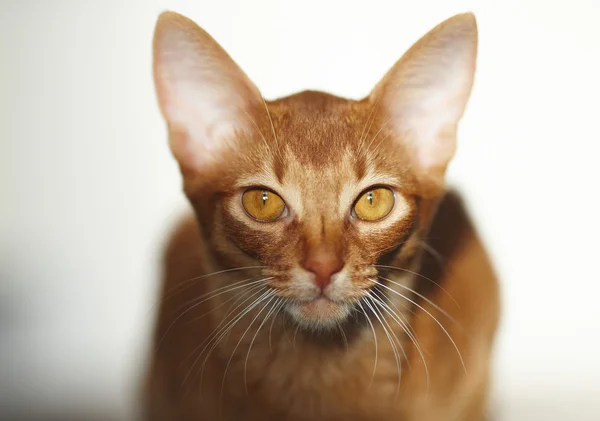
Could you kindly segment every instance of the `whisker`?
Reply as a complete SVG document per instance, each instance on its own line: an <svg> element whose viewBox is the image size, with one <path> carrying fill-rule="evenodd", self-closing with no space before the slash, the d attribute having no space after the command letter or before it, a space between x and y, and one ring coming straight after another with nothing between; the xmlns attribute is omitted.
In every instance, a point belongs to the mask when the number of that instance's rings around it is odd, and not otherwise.
<svg viewBox="0 0 600 421"><path fill-rule="evenodd" d="M262 101L266 111L271 127L273 135L275 141L276 149L278 153L280 159L282 159L281 151L276 133L271 115L264 97L261 96Z"/></svg>
<svg viewBox="0 0 600 421"><path fill-rule="evenodd" d="M375 155L380 147L383 143L390 135L391 132L388 132L378 143L371 151L371 154Z"/></svg>
<svg viewBox="0 0 600 421"><path fill-rule="evenodd" d="M357 302L363 313L372 331L374 340L375 350L375 357L373 371L371 379L369 384L369 388L370 388L373 382L375 377L378 359L378 343L376 333L374 327L372 323L361 302L364 297Z"/></svg>
<svg viewBox="0 0 600 421"><path fill-rule="evenodd" d="M339 329L343 339L345 345L346 353L348 353L349 349L349 347L346 335L342 325L341 325L338 320L337 325L338 329Z"/></svg>
<svg viewBox="0 0 600 421"><path fill-rule="evenodd" d="M410 329L407 329L406 323L399 318L399 314L392 310L386 302L381 298L379 299L375 299L383 310L392 317L393 320L400 325L403 330L411 340L420 356L423 363L426 379L426 396L429 393L430 381L429 371L424 354L420 345L415 335L410 332ZM406 354L403 349L404 355L408 365L410 369L411 367L410 362ZM376 295L378 296L375 291L371 291Z"/></svg>
<svg viewBox="0 0 600 421"><path fill-rule="evenodd" d="M379 301L381 307L391 316L394 321L399 324L404 331L411 340L415 347L423 363L426 379L426 394L430 393L429 392L430 382L429 370L426 361L424 353L417 339L415 334L410 332L413 329L408 329L406 325L410 326L409 323L404 321L399 318L400 315L393 310L389 306L381 297ZM379 297L374 290L373 293ZM409 366L410 368L410 362L408 362Z"/></svg>
<svg viewBox="0 0 600 421"><path fill-rule="evenodd" d="M425 241L421 240L419 243L423 249L436 259L438 263L442 268L446 269L447 266L441 253L439 252Z"/></svg>
<svg viewBox="0 0 600 421"><path fill-rule="evenodd" d="M403 330L412 341L416 340L416 336L415 333L407 319L402 315L402 311L392 302L390 300L390 304L394 306L395 312L386 301L385 298L378 294L374 287L370 292L375 299L379 300L379 303L385 307L384 310L389 309L392 313L388 312L401 327ZM407 362L410 367L410 363L408 360ZM414 344L419 347L418 343Z"/></svg>
<svg viewBox="0 0 600 421"><path fill-rule="evenodd" d="M230 308L223 318L225 320L234 313L235 309L231 310L231 306ZM267 287L266 285L259 285L255 287L250 288L252 289L250 290L256 290L257 287L263 289Z"/></svg>
<svg viewBox="0 0 600 421"><path fill-rule="evenodd" d="M371 311L379 321L385 333L392 348L394 355L397 367L397 379L398 377L395 399L396 400L398 396L400 387L401 375L400 360L397 349L394 343L388 330L384 324L383 320L379 317L378 313L381 314L380 312L376 311L369 301L369 300L365 299L365 304L369 307ZM394 336L398 342L398 339L394 333ZM370 299L370 296L365 297ZM400 345L401 349L403 347Z"/></svg>
<svg viewBox="0 0 600 421"><path fill-rule="evenodd" d="M269 296L274 292L269 289L262 294L256 299L248 306L242 311L232 320L225 326L221 329L219 334L214 337L212 342L213 342L203 362L200 375L200 383L202 386L203 380L203 375L207 361L212 353L216 348L221 341L229 334L238 322L247 314L251 311ZM207 348L208 344L204 347ZM203 350L200 355L205 351Z"/></svg>
<svg viewBox="0 0 600 421"><path fill-rule="evenodd" d="M249 287L248 291L243 291L234 295L233 297L229 298L222 303L208 311L199 316L193 318L188 322L191 323L196 322L211 313L217 310L222 307L226 304L231 301L236 300L229 308L223 318L229 316L231 308L242 298L237 298L242 296L249 292L254 291L259 288L263 288L265 285L253 285L255 286Z"/></svg>
<svg viewBox="0 0 600 421"><path fill-rule="evenodd" d="M371 141L367 147L369 150L372 144L381 132L388 124L394 117L395 116L392 116L384 123L378 131L373 137Z"/></svg>
<svg viewBox="0 0 600 421"><path fill-rule="evenodd" d="M378 312L389 329L390 333L395 339L403 355L404 359L410 368L410 362L408 357L403 347L402 346L401 342L397 336L389 323L379 309L381 305L380 301L375 298L373 294L374 290L368 293L368 296L373 303L376 304L375 308ZM406 330L402 330L406 333Z"/></svg>
<svg viewBox="0 0 600 421"><path fill-rule="evenodd" d="M458 303L450 293L436 281L426 276L414 271L404 268L394 266L386 265L373 265L377 268L382 268L386 269L397 270L409 273L419 277L426 280L440 288L456 305L459 309L461 307Z"/></svg>
<svg viewBox="0 0 600 421"><path fill-rule="evenodd" d="M157 301L153 306L153 307L159 304L164 301L168 300L172 298L178 293L186 289L192 285L195 281L217 275L236 271L266 268L269 266L247 266L245 267L240 267L227 269L214 272L200 276L191 278L181 282L171 288L165 295L165 297Z"/></svg>
<svg viewBox="0 0 600 421"><path fill-rule="evenodd" d="M253 287L248 291L242 291L239 295L243 296L239 298L230 306L225 315L218 324L210 335L203 340L192 352L192 353L181 362L182 365L193 356L197 350L201 348L204 344L210 340L223 325L228 323L227 318L234 312L248 301L268 288L264 285L258 285L257 287ZM250 292L255 289L259 289L249 296L244 299L244 296ZM239 304L236 306L237 302ZM238 302L243 301L240 303Z"/></svg>
<svg viewBox="0 0 600 421"><path fill-rule="evenodd" d="M275 321L277 318L277 316L285 304L285 300L282 300L277 309L275 315L274 315L270 326L269 333L269 341L268 339L269 345L269 352L272 353L272 331L273 325Z"/></svg>
<svg viewBox="0 0 600 421"><path fill-rule="evenodd" d="M230 323L234 323L234 320L226 321L228 319L225 317L213 331L209 336L204 339L182 362L183 365L186 361L190 358L204 345L204 347L194 360L192 364L190 369L184 379L182 385L186 383L187 380L191 374L198 361L207 348L220 334L222 332L229 327ZM268 288L266 286L262 286L262 288L257 291L241 302L237 307L232 310L230 314L234 312L248 301L257 295L262 293L265 294L263 291ZM256 298L254 302L246 307L247 308L251 306L261 298Z"/></svg>
<svg viewBox="0 0 600 421"><path fill-rule="evenodd" d="M222 293L226 293L230 290L234 290L246 286L250 286L254 284L259 283L266 279L260 279L256 280L255 277L250 277L233 283L225 285L221 287L213 289L206 293L195 297L178 306L176 310L181 310L186 307L195 303L199 304L206 301L210 299L214 296L216 297Z"/></svg>
<svg viewBox="0 0 600 421"><path fill-rule="evenodd" d="M371 297L376 300L381 308L399 325L413 343L423 362L426 376L427 386L427 392L429 387L429 372L424 353L416 337L416 335L407 320L402 319L400 310L391 302L398 312L394 311L386 302L384 298L379 295L375 290L371 290L374 297ZM405 353L404 355L407 360L407 363L410 369L411 365Z"/></svg>
<svg viewBox="0 0 600 421"><path fill-rule="evenodd" d="M254 126L257 130L267 149L272 156L274 154L273 153L263 133L255 121L246 110L242 109L242 107L239 107L246 115L251 122L252 122Z"/></svg>
<svg viewBox="0 0 600 421"><path fill-rule="evenodd" d="M422 310L434 320L440 327L444 332L451 342L455 349L457 353L462 365L465 372L467 372L465 363L459 349L454 340L443 325L427 310L423 307L414 301L395 290L377 281L378 280L369 279L370 281L375 283L389 290L403 298L408 301Z"/></svg>
<svg viewBox="0 0 600 421"><path fill-rule="evenodd" d="M205 298L191 306L176 317L170 325L169 325L159 341L156 348L158 350L167 335L176 322L182 318L186 314L201 304L207 301L223 294L228 293L241 288L246 288L269 279L270 278L265 278L256 281L250 282L247 284L240 285L233 287L229 286L227 289L217 292L218 290L212 292L213 295Z"/></svg>
<svg viewBox="0 0 600 421"><path fill-rule="evenodd" d="M223 374L223 378L221 386L220 395L222 401L226 378L231 362L239 346L250 329L254 323L258 318L262 312L270 303L275 297L275 292L271 289L266 296L258 302L261 303L268 299L268 300L263 306L257 313L252 320L245 330L231 353L231 355L227 363ZM244 374L245 377L245 371Z"/></svg>
<svg viewBox="0 0 600 421"><path fill-rule="evenodd" d="M256 331L249 346L244 365L244 381L245 391L248 395L247 380L247 369L248 361L253 344L258 334L262 327L277 307L279 303L284 299L280 297L273 303L273 305L266 315ZM265 308L267 306L274 297L265 304Z"/></svg>
<svg viewBox="0 0 600 421"><path fill-rule="evenodd" d="M445 310L440 307L423 295L412 289L402 284L387 278L381 276L377 276L380 278L406 290L414 294L427 302L454 323L458 324L454 318L448 314Z"/></svg>
<svg viewBox="0 0 600 421"><path fill-rule="evenodd" d="M378 107L378 105L380 101L380 96L376 101L374 105L372 107L366 122L361 133L361 135L359 139L359 144L362 149L363 143L363 141L366 140L366 136L364 140L363 137L370 129L372 124L374 120L374 117L372 121L370 117L374 116L374 113ZM369 129L365 132L367 128L367 124L369 124Z"/></svg>
<svg viewBox="0 0 600 421"><path fill-rule="evenodd" d="M286 317L285 317L282 319L282 323L283 335L287 340L289 344L292 344L291 338L288 334L286 326L287 326L287 322L288 318Z"/></svg>
<svg viewBox="0 0 600 421"><path fill-rule="evenodd" d="M402 245L407 242L407 240L403 240L399 242L392 245L376 251L376 252L373 253L374 256L377 256L382 254L386 252Z"/></svg>
<svg viewBox="0 0 600 421"><path fill-rule="evenodd" d="M292 343L292 347L295 351L296 341L296 337L299 329L299 325L296 325L296 328L294 332Z"/></svg>

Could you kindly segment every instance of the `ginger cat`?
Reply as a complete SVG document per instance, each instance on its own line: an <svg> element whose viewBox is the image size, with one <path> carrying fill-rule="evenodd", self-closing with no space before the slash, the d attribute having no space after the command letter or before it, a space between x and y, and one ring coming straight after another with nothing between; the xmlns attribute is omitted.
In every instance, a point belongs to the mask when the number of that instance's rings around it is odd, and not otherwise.
<svg viewBox="0 0 600 421"><path fill-rule="evenodd" d="M160 108L168 126L170 146L183 174L184 190L194 210L177 228L167 248L163 291L146 394L145 413L148 420L342 420L483 421L485 413L491 351L499 313L498 286L488 258L456 194L445 189L444 172L455 151L457 126L468 100L474 77L478 31L473 14L458 15L444 22L420 39L390 70L367 98L357 101L309 91L266 102L256 87L218 44L191 20L170 11L159 16L154 39L154 74Z"/></svg>

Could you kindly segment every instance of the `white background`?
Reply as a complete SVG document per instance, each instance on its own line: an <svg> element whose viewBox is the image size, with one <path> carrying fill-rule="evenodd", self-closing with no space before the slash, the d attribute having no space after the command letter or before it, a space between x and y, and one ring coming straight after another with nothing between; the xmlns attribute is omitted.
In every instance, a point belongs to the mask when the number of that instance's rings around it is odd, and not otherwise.
<svg viewBox="0 0 600 421"><path fill-rule="evenodd" d="M184 205L177 168L167 149L164 126L156 107L151 75L151 36L158 13L171 8L196 20L228 50L269 99L307 88L319 89L354 98L363 97L410 44L436 24L455 13L475 11L480 27L479 66L473 96L461 127L459 151L448 176L463 192L494 258L503 283L504 317L497 348L494 410L498 420L600 420L600 277L598 273L599 209L597 197L600 96L600 1L509 0L497 1L241 1L38 1L2 1L0 20L0 415L25 410L30 414L80 414L83 419L130 419L151 323L161 241Z"/></svg>

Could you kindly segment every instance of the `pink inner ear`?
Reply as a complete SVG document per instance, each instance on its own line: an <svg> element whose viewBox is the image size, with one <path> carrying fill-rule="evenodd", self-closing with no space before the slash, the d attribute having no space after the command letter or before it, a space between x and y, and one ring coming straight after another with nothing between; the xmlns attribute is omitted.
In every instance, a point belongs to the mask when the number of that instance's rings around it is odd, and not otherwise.
<svg viewBox="0 0 600 421"><path fill-rule="evenodd" d="M443 182L445 168L453 156L456 148L456 128L465 108L471 89L473 81L477 48L477 30L473 15L460 15L443 23L428 33L411 48L395 65L375 88L372 94L372 101L381 98L384 110L389 119L389 125L409 146L413 153L413 158L416 166L423 175L430 178L437 183Z"/></svg>
<svg viewBox="0 0 600 421"><path fill-rule="evenodd" d="M251 121L248 116L257 105L262 103L262 98L257 89L225 51L204 31L191 21L181 16L167 13L162 15L157 24L154 42L154 68L155 82L160 106L171 132L170 146L175 157L183 167L200 169L215 159L221 150L234 141L236 132L247 130L251 127Z"/></svg>
<svg viewBox="0 0 600 421"><path fill-rule="evenodd" d="M421 170L426 171L444 170L456 151L456 127L459 117L453 104L444 104L444 105L422 110L420 114L410 113L402 120L392 122L397 132L406 134L402 137L409 144L414 153L413 158Z"/></svg>
<svg viewBox="0 0 600 421"><path fill-rule="evenodd" d="M174 155L183 166L200 166L209 164L205 161L216 158L218 152L234 141L236 132L248 130L252 121L245 110L250 107L250 101L246 102L237 88L236 84L214 78L203 79L196 74L194 83L175 80L170 83L171 93L164 96L164 113L171 129L177 128L178 134L172 135L171 146Z"/></svg>

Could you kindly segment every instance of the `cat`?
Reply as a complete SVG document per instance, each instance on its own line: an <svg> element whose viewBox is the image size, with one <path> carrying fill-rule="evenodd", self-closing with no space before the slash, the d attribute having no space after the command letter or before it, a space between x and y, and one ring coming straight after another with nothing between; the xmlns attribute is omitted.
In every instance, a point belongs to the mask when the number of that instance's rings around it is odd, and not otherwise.
<svg viewBox="0 0 600 421"><path fill-rule="evenodd" d="M437 26L412 46L363 100L350 100L311 90L266 102L256 87L212 37L187 18L173 12L162 13L155 28L153 69L159 106L167 124L170 148L180 167L185 192L193 211L181 221L166 247L164 281L144 402L145 418L151 420L338 420L481 421L485 417L492 349L499 316L498 284L491 264L457 194L446 187L444 172L455 151L457 127L473 85L477 50L477 27L473 14L456 15Z"/></svg>

